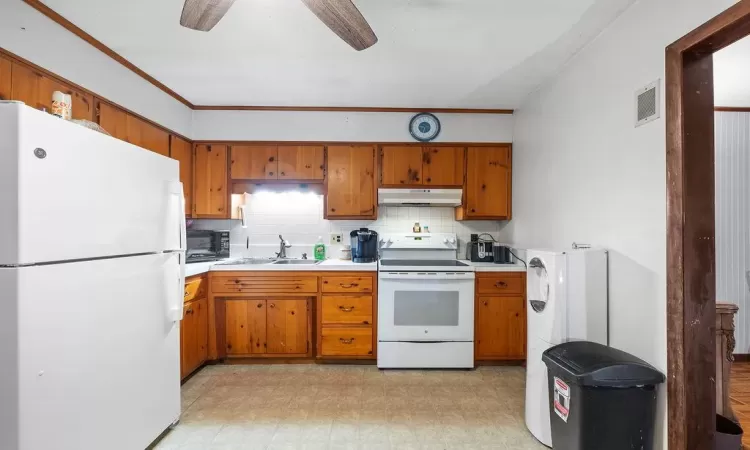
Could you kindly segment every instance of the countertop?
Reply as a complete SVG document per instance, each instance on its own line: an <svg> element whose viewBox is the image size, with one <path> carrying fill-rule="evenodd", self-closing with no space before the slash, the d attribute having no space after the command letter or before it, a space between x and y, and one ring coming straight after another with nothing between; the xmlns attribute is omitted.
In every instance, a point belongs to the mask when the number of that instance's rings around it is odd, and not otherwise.
<svg viewBox="0 0 750 450"><path fill-rule="evenodd" d="M377 271L377 263L354 263L350 260L329 259L317 265L284 265L268 264L248 265L244 266L238 265L216 265L220 261L214 262L192 263L186 265L186 277L198 275L206 273L210 271L358 271L373 272ZM462 261L472 266L476 272L526 272L526 267L522 264L499 264L479 262Z"/></svg>
<svg viewBox="0 0 750 450"><path fill-rule="evenodd" d="M472 262L464 260L462 261L474 267L475 272L526 272L526 268L523 263L505 264L498 264L487 262Z"/></svg>
<svg viewBox="0 0 750 450"><path fill-rule="evenodd" d="M350 260L328 259L319 264L313 265L290 265L268 264L238 265L221 265L216 262L198 263L187 264L185 269L186 273L186 277L202 274L211 271L354 271L377 272L377 263L355 263Z"/></svg>

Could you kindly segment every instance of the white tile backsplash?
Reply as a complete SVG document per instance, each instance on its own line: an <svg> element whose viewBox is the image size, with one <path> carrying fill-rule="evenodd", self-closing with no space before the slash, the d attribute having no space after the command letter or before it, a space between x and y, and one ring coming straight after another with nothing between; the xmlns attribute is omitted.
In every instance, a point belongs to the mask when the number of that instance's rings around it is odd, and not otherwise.
<svg viewBox="0 0 750 450"><path fill-rule="evenodd" d="M251 195L248 201L247 228L242 228L240 221L195 221L193 227L205 227L202 222L210 222L221 227L231 226L231 257L272 256L278 251L280 234L293 245L286 251L290 257L300 257L304 252L312 256L312 249L320 235L328 249L328 256L337 257L340 246L329 246L329 233L343 233L345 243L349 243L349 232L362 227L373 229L380 233L409 232L417 220L423 228L426 224L432 232L445 232L456 233L460 243L458 256L464 258L466 245L471 233L488 233L500 241L507 240L503 228L507 222L493 221L466 221L458 222L454 220L454 207L379 207L377 220L347 221L331 221L323 219L323 196L312 193L268 193Z"/></svg>

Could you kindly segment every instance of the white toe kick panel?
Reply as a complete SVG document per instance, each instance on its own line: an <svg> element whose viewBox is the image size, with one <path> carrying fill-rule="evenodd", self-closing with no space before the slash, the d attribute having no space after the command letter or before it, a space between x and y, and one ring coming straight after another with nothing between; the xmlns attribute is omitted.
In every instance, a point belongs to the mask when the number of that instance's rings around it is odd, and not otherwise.
<svg viewBox="0 0 750 450"><path fill-rule="evenodd" d="M378 342L377 363L378 368L474 368L474 342L426 342L422 343L412 342Z"/></svg>

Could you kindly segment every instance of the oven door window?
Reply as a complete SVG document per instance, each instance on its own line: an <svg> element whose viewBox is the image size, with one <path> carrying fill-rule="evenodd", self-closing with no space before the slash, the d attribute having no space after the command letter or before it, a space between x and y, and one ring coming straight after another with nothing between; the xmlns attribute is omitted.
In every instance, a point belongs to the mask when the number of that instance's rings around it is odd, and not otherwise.
<svg viewBox="0 0 750 450"><path fill-rule="evenodd" d="M394 326L459 326L459 293L455 291L394 291Z"/></svg>

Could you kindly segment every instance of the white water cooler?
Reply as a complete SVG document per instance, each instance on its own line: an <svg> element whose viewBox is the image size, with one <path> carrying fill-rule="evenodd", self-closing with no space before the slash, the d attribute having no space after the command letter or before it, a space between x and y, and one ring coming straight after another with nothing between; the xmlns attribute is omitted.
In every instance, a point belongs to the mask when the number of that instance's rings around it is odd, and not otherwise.
<svg viewBox="0 0 750 450"><path fill-rule="evenodd" d="M527 344L528 348L525 413L526 424L529 430L539 441L548 446L552 446L547 379L547 369L541 358L544 351L551 347L568 341L585 340L608 345L607 257L606 249L579 249L561 252L537 250L528 250L527 255L528 266L527 273Z"/></svg>

